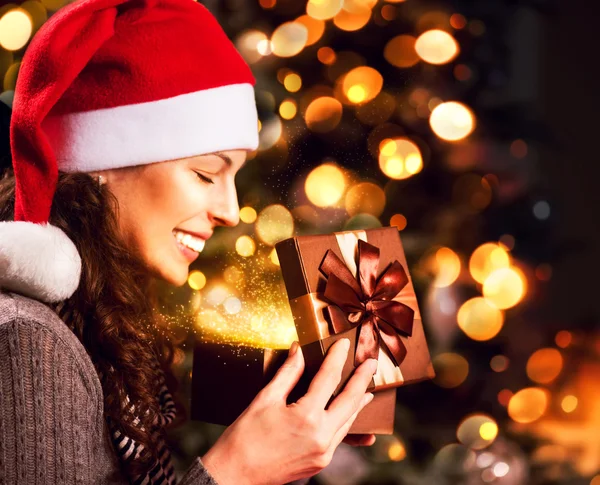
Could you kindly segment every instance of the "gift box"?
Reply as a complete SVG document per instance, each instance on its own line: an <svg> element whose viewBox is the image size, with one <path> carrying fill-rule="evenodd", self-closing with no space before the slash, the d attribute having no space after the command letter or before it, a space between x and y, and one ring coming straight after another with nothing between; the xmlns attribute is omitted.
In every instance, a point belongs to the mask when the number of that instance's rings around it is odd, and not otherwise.
<svg viewBox="0 0 600 485"><path fill-rule="evenodd" d="M307 235L287 239L275 244L299 340L302 346L323 341L335 335L352 330L355 339L353 365L357 367L368 358L377 358L379 363L372 390L381 391L429 379L435 376L424 332L417 300L407 266L406 259L398 230L394 226L368 230L347 231L323 235Z"/></svg>
<svg viewBox="0 0 600 485"><path fill-rule="evenodd" d="M434 374L413 286L406 268L406 260L397 228L388 228L363 231L350 231L326 235L294 237L275 245L298 337L305 360L305 370L300 380L288 397L288 405L304 395L330 348L337 339L348 337L351 343L340 381L327 405L337 396L362 360L373 356L379 360L378 370L366 390L374 392L374 399L359 413L348 434L393 434L397 386L433 378ZM258 393L272 378L287 356L288 350L209 341L197 339L195 344L192 377L192 419L229 426L247 407Z"/></svg>
<svg viewBox="0 0 600 485"><path fill-rule="evenodd" d="M193 358L191 403L191 419L228 426L244 411L263 387L269 383L288 356L288 349L258 348L246 345L220 343L197 339L195 343ZM396 388L375 393L374 398L357 416L348 434L393 434L393 429L396 395ZM339 338L352 337L352 335L341 334L302 346L305 363L305 372L286 400L288 404L296 401L306 393L310 384L330 346ZM354 368L352 343L356 339L351 339L351 346L336 395L348 380ZM326 406L334 399L333 395Z"/></svg>

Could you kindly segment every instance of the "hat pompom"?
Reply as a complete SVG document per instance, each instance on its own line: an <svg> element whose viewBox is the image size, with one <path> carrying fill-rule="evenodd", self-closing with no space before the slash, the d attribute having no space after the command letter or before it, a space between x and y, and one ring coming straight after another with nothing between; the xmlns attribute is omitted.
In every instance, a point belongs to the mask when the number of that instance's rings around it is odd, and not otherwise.
<svg viewBox="0 0 600 485"><path fill-rule="evenodd" d="M81 259L75 245L61 229L50 224L42 224L20 221L0 222L0 288L12 291L46 302L55 302L69 298L78 288L81 272Z"/></svg>

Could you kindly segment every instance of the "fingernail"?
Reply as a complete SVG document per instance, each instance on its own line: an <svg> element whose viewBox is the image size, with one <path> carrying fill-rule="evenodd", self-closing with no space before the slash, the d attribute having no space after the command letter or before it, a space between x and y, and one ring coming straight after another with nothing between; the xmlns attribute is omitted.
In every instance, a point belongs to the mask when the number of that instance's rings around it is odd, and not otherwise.
<svg viewBox="0 0 600 485"><path fill-rule="evenodd" d="M370 364L374 375L377 371L378 367L378 360L376 359L368 359L372 362Z"/></svg>
<svg viewBox="0 0 600 485"><path fill-rule="evenodd" d="M298 342L296 341L294 341L291 346L290 348L289 355L290 357L294 355L297 351L298 347Z"/></svg>
<svg viewBox="0 0 600 485"><path fill-rule="evenodd" d="M349 350L350 346L350 340L347 338L343 338L343 344L345 349L348 350Z"/></svg>
<svg viewBox="0 0 600 485"><path fill-rule="evenodd" d="M368 393L367 402L367 404L371 402L374 398L374 394L372 393Z"/></svg>

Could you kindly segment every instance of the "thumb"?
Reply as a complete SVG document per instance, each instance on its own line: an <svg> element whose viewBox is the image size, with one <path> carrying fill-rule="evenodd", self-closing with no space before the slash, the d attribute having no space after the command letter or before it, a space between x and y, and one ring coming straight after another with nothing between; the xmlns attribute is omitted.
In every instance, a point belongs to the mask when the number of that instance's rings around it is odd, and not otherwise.
<svg viewBox="0 0 600 485"><path fill-rule="evenodd" d="M269 383L264 389L271 397L277 400L286 400L288 395L296 385L304 371L305 363L301 347L295 340L291 346L286 360L277 371L275 375Z"/></svg>

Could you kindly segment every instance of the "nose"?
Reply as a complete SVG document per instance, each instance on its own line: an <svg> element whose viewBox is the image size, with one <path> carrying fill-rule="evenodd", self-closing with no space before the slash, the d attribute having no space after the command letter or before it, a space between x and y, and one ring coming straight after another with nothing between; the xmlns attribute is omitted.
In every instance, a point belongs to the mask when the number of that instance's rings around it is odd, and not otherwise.
<svg viewBox="0 0 600 485"><path fill-rule="evenodd" d="M219 191L209 208L209 217L212 221L214 225L235 226L239 223L239 207L237 197L237 193L234 181L231 178L221 192Z"/></svg>

